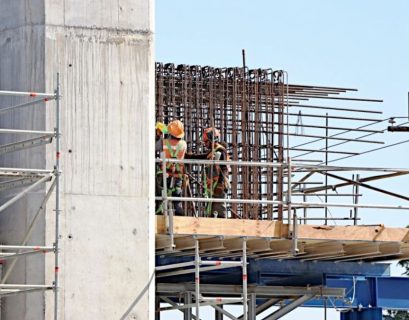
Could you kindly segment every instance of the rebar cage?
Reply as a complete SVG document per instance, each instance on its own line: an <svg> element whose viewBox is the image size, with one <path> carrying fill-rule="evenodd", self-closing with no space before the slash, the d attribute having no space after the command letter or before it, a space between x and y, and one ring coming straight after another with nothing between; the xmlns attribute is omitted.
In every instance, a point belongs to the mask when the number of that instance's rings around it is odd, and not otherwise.
<svg viewBox="0 0 409 320"><path fill-rule="evenodd" d="M218 128L232 160L283 164L290 158L296 163L305 163L319 166L334 161L334 155L348 157L360 154L362 147L355 149L349 144L382 144L383 142L362 138L384 132L376 128L368 128L386 121L375 117L363 117L362 114L382 114L382 112L369 109L340 107L329 103L383 102L379 100L339 96L357 89L292 84L288 84L288 77L285 71L269 69L252 69L236 67L221 68L205 66L165 63L156 63L156 120L167 123L175 119L181 120L185 127L185 137L189 152L198 153L205 152L202 139L203 130L208 127ZM281 202L286 199L288 179L285 166L231 166L230 178L231 188L228 196L233 199L274 200ZM229 208L229 218L283 220L283 211L288 210L281 204L251 203L230 203ZM292 185L294 197L307 197L311 192L315 193L315 184L326 202L330 192L328 188L329 179L327 175L317 182L309 180L312 169L293 171ZM188 197L196 197L203 196L202 165L186 164L190 185ZM205 216L204 203L185 203L185 215ZM327 99L325 105L308 103L317 99ZM356 204L359 191L355 189L352 199ZM304 112L311 108L315 113ZM342 147L348 142L348 150ZM325 220L329 214L325 208ZM364 133L364 136L350 136ZM357 186L351 181L350 185Z"/></svg>

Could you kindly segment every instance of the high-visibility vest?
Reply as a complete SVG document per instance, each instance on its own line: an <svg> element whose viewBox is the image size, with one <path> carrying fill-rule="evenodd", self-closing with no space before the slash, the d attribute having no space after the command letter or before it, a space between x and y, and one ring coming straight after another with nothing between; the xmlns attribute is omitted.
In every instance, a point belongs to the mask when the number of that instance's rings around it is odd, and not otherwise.
<svg viewBox="0 0 409 320"><path fill-rule="evenodd" d="M183 159L186 153L187 145L184 140L168 139L163 139L163 151L166 158ZM166 163L167 174L170 176L182 178L184 172L184 168L183 164L175 163Z"/></svg>
<svg viewBox="0 0 409 320"><path fill-rule="evenodd" d="M220 187L227 188L229 187L228 175L230 168L230 166L221 165L226 168L223 170L220 165L215 165L213 166L207 166L205 171L206 177L206 184L207 190L204 191L209 195L213 195L215 188L219 183ZM215 160L217 152L221 152L224 153L224 161L228 161L231 160L225 147L219 144L216 144L213 150L208 153L207 158L209 160Z"/></svg>

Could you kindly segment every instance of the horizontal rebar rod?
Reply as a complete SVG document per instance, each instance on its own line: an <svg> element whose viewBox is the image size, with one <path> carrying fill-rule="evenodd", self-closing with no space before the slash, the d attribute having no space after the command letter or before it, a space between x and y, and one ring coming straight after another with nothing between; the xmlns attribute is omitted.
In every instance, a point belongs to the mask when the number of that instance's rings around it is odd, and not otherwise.
<svg viewBox="0 0 409 320"><path fill-rule="evenodd" d="M380 134L384 132L384 130L373 130L367 129L349 128L345 127L327 126L312 125L300 124L293 124L289 123L288 126L292 127L305 128L306 128L327 129L332 130L351 131L352 132L363 132L376 133L380 133ZM277 125L280 124L276 122L273 124Z"/></svg>
<svg viewBox="0 0 409 320"><path fill-rule="evenodd" d="M305 98L324 99L346 100L351 101L370 102L375 102L380 103L384 101L380 99L374 99L358 98L346 97L322 96L317 96L299 95L294 95L290 94L290 97L293 98L298 98L296 97Z"/></svg>
<svg viewBox="0 0 409 320"><path fill-rule="evenodd" d="M353 117L339 116L331 115L325 116L327 115L309 114L301 114L301 118L302 117L323 118L345 120L361 121L378 122L382 121L382 119L367 118ZM298 113L283 113L284 115L300 117L300 114Z"/></svg>
<svg viewBox="0 0 409 320"><path fill-rule="evenodd" d="M359 109L343 108L339 107L319 106L314 105L294 104L289 103L288 106L293 107L307 108L314 109L320 109L327 110L342 111L353 112L362 113L381 114L384 112L380 111L371 110ZM302 116L302 115L303 114L299 115Z"/></svg>
<svg viewBox="0 0 409 320"><path fill-rule="evenodd" d="M306 134L290 133L285 132L283 133L278 132L276 133L292 136L304 137L315 138L326 139L331 140L335 140L353 142L363 143L378 144L384 144L384 142L382 141L370 140L366 140L350 138L344 138L327 136L311 135Z"/></svg>
<svg viewBox="0 0 409 320"><path fill-rule="evenodd" d="M327 89L331 90L344 91L344 92L349 91L357 92L359 90L355 88L331 87L318 85L307 85L293 84L289 84L289 87L292 88L300 88L319 89Z"/></svg>
<svg viewBox="0 0 409 320"><path fill-rule="evenodd" d="M322 153L340 154L353 155L359 155L359 153L353 152L342 151L326 150L313 149L299 148L295 148L292 147L288 148L283 148L284 150L299 151L303 151L301 152L308 151ZM280 148L276 146L273 148L277 149Z"/></svg>

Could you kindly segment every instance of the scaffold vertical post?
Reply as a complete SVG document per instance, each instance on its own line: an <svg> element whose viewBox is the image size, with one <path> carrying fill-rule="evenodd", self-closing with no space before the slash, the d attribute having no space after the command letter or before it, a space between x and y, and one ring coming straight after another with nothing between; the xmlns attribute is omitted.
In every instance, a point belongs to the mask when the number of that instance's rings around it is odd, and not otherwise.
<svg viewBox="0 0 409 320"><path fill-rule="evenodd" d="M249 320L256 320L256 295L255 293L251 293L249 296L249 306L248 310L249 316Z"/></svg>
<svg viewBox="0 0 409 320"><path fill-rule="evenodd" d="M157 295L155 298L155 320L160 320L160 299Z"/></svg>
<svg viewBox="0 0 409 320"><path fill-rule="evenodd" d="M56 139L55 171L56 186L55 189L55 240L55 250L54 285L54 320L58 320L58 302L59 268L59 228L60 206L60 134L61 136L60 129L60 84L59 73L57 73L55 96L56 102L56 125L55 129Z"/></svg>
<svg viewBox="0 0 409 320"><path fill-rule="evenodd" d="M291 236L292 230L291 223L292 225L292 219L291 214L292 212L291 207L292 187L291 189L292 184L291 159L289 158L287 158L287 191L286 196L287 214L287 218L290 236Z"/></svg>
<svg viewBox="0 0 409 320"><path fill-rule="evenodd" d="M163 213L165 217L165 219L166 229L169 235L170 239L170 245L169 249L172 251L175 247L174 243L173 222L173 213L171 209L170 211L169 204L168 196L167 179L166 160L165 153L161 151L162 169L162 178L163 182L162 195L162 203Z"/></svg>
<svg viewBox="0 0 409 320"><path fill-rule="evenodd" d="M243 296L243 320L247 320L248 319L247 304L247 276L247 242L245 237L244 236L242 243L242 251L243 249L242 255L243 253L242 262L242 276Z"/></svg>
<svg viewBox="0 0 409 320"><path fill-rule="evenodd" d="M357 182L354 186L354 204L357 205L359 201L359 184L360 176L358 173L356 176L356 182ZM358 208L356 205L353 210L354 211L354 215L353 219L354 221L354 225L357 225L358 217Z"/></svg>
<svg viewBox="0 0 409 320"><path fill-rule="evenodd" d="M201 301L200 292L200 265L199 246L199 242L198 238L195 238L195 294L196 314L196 319L200 319L200 311L199 313L200 307L200 299Z"/></svg>
<svg viewBox="0 0 409 320"><path fill-rule="evenodd" d="M183 320L192 320L192 308L190 307L185 309L184 309L183 313L184 315ZM188 291L184 295L184 304L187 305L191 305L192 301L192 293Z"/></svg>
<svg viewBox="0 0 409 320"><path fill-rule="evenodd" d="M307 224L307 207L305 207L304 206L303 211L304 224ZM303 191L303 202L306 203L307 201L307 197ZM305 182L303 185L303 189L306 189L306 185Z"/></svg>

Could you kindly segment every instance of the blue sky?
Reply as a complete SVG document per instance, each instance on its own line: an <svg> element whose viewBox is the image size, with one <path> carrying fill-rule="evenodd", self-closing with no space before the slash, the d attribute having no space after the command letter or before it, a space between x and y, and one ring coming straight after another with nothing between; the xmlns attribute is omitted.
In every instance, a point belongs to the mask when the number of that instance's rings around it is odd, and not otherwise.
<svg viewBox="0 0 409 320"><path fill-rule="evenodd" d="M156 0L156 61L219 66L241 66L241 50L245 48L248 67L282 69L288 71L290 83L296 83L356 88L360 91L352 96L383 99L384 103L375 105L361 104L362 108L373 107L384 112L383 117L398 116L407 116L409 83L409 1L350 0L336 1L323 0L295 1L255 0L251 1L237 0ZM347 165L376 166L408 168L409 143L355 158L343 163ZM365 224L382 223L388 226L409 226L409 211L383 211L371 209L360 211ZM374 185L409 194L407 186L409 178L404 176L387 182L378 183ZM366 192L361 203L409 204L389 197L379 197L377 193ZM379 136L386 144L409 139L409 134L395 133ZM303 313L303 319L324 319L322 309ZM281 319L301 319L298 310ZM331 313L327 319L339 319L337 313ZM166 319L181 319L170 315ZM352 105L342 104L347 107Z"/></svg>

